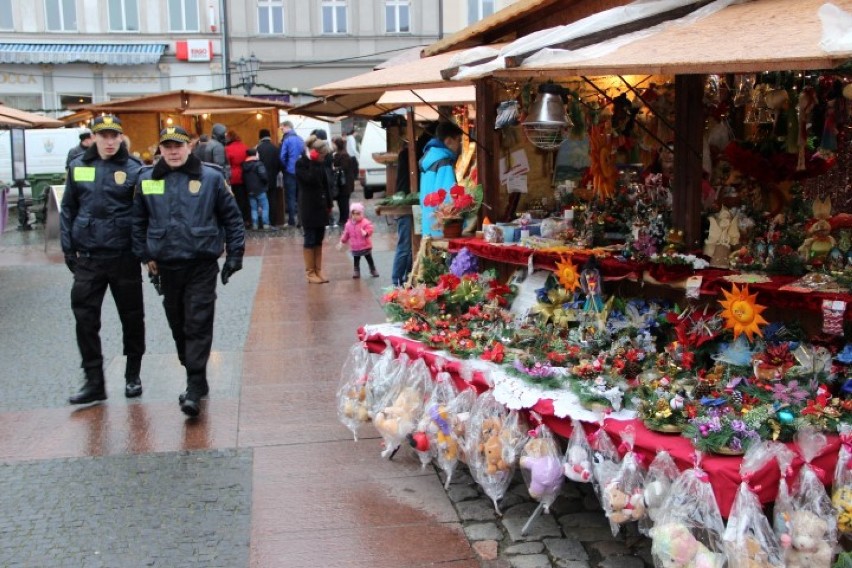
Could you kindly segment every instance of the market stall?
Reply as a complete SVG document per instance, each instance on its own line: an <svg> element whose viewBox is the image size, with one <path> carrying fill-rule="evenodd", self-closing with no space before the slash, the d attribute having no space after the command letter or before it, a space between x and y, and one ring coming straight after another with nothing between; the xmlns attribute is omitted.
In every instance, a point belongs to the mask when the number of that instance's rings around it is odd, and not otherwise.
<svg viewBox="0 0 852 568"><path fill-rule="evenodd" d="M519 435L513 420L528 420L532 432L543 426L566 439L567 450L559 462L570 480L579 471L601 486L599 497L613 525L639 519L655 498L651 467L663 453L676 464L668 482L687 489L667 495L661 516L652 519L655 559L667 566L693 566L692 560L667 557L673 534L699 542L706 566L829 566L838 541L850 532L850 481L846 473L852 431L852 363L847 304L852 299L852 44L842 38L852 21L852 2L760 0L744 3L661 0L577 15L575 5L559 14L565 24L544 30L527 13L514 42L491 48L459 51L443 69L443 77L473 81L476 87L477 176L459 178L459 184L442 192L420 196L422 203L437 207L445 237L450 220L478 218L478 236L444 239L445 248L425 243L414 287L391 291L384 300L393 328L365 327L362 337L372 351L386 353L390 344L395 359L425 360L436 384L446 372L464 393L472 388L503 406L476 423L477 405L459 414L472 417L460 438L474 475L498 505L501 471L540 451L539 435ZM429 449L430 431L445 445L454 414L448 399L417 408L434 423L413 421L407 433L420 453ZM413 411L412 400L432 399L402 378L396 395L375 406L383 414ZM598 445L593 464L574 437L579 419L595 444L612 437L616 452ZM486 443L476 436L500 439L503 455L490 461ZM363 383L368 398L374 382L383 383L389 373L374 372ZM432 46L428 60L445 56L453 40ZM773 527L753 503L773 503ZM529 474L557 482L527 461ZM542 485L530 484L530 493L541 494ZM701 511L700 523L688 511Z"/></svg>

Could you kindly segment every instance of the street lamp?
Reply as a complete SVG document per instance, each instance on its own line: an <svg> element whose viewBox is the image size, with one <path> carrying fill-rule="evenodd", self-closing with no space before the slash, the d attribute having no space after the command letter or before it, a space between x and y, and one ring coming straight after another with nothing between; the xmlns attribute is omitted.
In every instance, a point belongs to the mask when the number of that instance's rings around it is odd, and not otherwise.
<svg viewBox="0 0 852 568"><path fill-rule="evenodd" d="M251 91L255 84L256 84L257 76L260 64L260 60L252 53L248 59L242 56L236 64L237 70L240 76L241 84L245 88L247 97L251 95Z"/></svg>

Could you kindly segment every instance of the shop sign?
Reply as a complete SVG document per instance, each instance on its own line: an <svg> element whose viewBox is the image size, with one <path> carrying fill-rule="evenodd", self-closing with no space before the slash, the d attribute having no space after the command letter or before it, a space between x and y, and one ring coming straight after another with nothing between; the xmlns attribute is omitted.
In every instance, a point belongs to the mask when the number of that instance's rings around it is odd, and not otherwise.
<svg viewBox="0 0 852 568"><path fill-rule="evenodd" d="M0 84L16 84L20 85L29 84L37 84L37 80L34 75L22 74L10 72L0 72Z"/></svg>
<svg viewBox="0 0 852 568"><path fill-rule="evenodd" d="M106 81L110 84L154 84L159 82L159 77L154 74L131 73L125 72L112 72L106 74Z"/></svg>
<svg viewBox="0 0 852 568"><path fill-rule="evenodd" d="M206 40L188 40L186 41L180 41L176 42L176 56L178 60L194 62L208 62L212 60L213 52L212 41Z"/></svg>

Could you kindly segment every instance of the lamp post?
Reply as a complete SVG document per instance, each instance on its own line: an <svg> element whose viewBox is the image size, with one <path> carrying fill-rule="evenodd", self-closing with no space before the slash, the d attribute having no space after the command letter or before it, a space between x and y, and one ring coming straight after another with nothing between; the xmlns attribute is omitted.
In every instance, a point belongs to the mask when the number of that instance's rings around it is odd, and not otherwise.
<svg viewBox="0 0 852 568"><path fill-rule="evenodd" d="M25 142L24 129L18 128L12 128L10 131L10 144L12 168L12 179L18 190L18 206L17 204L19 223L19 228L26 231L32 228L29 223L27 204L23 191L27 176L26 167Z"/></svg>
<svg viewBox="0 0 852 568"><path fill-rule="evenodd" d="M236 64L237 70L240 76L241 84L245 88L247 97L251 95L251 91L256 83L258 70L260 65L260 60L252 53L248 59L242 56Z"/></svg>

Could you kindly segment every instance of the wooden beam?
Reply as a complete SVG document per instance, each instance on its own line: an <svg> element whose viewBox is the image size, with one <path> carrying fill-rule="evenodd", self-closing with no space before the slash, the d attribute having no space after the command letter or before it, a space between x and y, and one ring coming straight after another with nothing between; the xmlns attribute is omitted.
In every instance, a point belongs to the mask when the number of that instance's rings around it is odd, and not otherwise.
<svg viewBox="0 0 852 568"><path fill-rule="evenodd" d="M499 177L499 137L495 135L494 125L496 121L496 110L497 104L496 95L497 83L492 79L486 78L476 82L476 137L477 165L478 181L483 185L483 207L480 212L480 220L487 215L492 222L500 221L497 207L500 202L501 192Z"/></svg>
<svg viewBox="0 0 852 568"><path fill-rule="evenodd" d="M415 122L414 107L408 107L407 112L407 120L408 154L408 163L404 166L408 168L410 194L419 193L419 172L417 163L416 148L416 139ZM403 171L399 171L397 175L403 175ZM404 167L403 164L398 164L398 168Z"/></svg>
<svg viewBox="0 0 852 568"><path fill-rule="evenodd" d="M695 149L702 148L704 126L703 105L703 97L704 75L676 75L675 80L675 105L676 113L675 126L676 140L674 152L673 209L672 213L673 227L684 231L684 241L689 251L700 247L701 239L701 209L702 157Z"/></svg>
<svg viewBox="0 0 852 568"><path fill-rule="evenodd" d="M592 45L630 33L646 29L667 21L681 18L712 2L714 0L700 0L694 3L684 6L612 27L564 42L546 46L551 49L575 50ZM540 49L534 49L515 56L506 57L505 62L506 68L519 67L527 57L537 53Z"/></svg>

